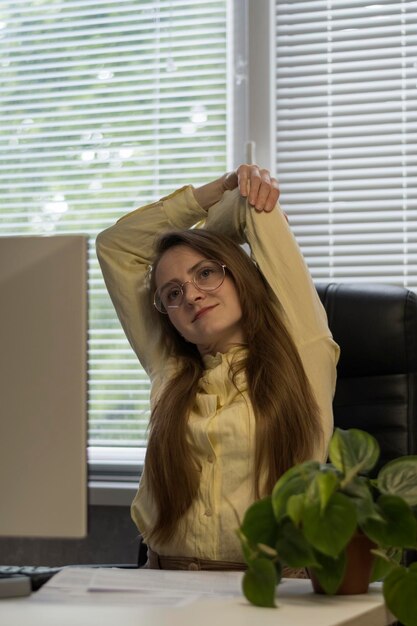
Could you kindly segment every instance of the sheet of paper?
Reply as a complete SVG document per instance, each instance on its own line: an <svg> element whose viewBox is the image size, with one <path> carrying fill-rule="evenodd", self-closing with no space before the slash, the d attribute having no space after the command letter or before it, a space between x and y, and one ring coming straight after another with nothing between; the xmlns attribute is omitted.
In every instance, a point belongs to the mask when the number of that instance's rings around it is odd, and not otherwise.
<svg viewBox="0 0 417 626"><path fill-rule="evenodd" d="M199 571L195 572L185 571L166 571L143 569L87 568L68 567L58 573L39 590L37 600L41 602L70 602L75 598L80 602L135 603L152 606L166 606L177 607L192 603L202 599L241 597L241 584L242 572L222 572L221 576L216 572Z"/></svg>

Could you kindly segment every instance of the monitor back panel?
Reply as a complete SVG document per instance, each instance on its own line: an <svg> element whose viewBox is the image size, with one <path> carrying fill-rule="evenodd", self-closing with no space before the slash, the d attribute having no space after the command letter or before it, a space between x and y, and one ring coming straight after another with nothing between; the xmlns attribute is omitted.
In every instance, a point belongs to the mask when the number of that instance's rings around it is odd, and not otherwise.
<svg viewBox="0 0 417 626"><path fill-rule="evenodd" d="M0 536L60 537L84 537L87 530L86 408L87 402L87 239L83 235L0 237Z"/></svg>

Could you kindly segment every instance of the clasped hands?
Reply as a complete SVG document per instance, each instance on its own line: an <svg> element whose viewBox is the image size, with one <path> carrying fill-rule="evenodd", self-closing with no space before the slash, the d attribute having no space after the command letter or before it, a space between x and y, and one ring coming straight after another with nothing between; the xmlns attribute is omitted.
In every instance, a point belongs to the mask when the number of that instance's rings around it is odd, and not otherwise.
<svg viewBox="0 0 417 626"><path fill-rule="evenodd" d="M241 195L248 198L249 203L253 206L256 211L260 212L264 211L269 213L275 206L280 194L279 185L277 179L271 176L270 172L266 169L262 169L255 165L242 164L232 172L226 174L223 179L223 185L224 191L234 189L238 187Z"/></svg>

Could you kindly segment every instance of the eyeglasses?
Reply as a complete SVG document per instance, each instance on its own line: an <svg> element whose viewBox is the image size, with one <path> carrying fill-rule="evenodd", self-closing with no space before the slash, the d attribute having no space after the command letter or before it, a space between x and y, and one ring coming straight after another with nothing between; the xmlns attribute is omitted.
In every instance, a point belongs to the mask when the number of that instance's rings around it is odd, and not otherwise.
<svg viewBox="0 0 417 626"><path fill-rule="evenodd" d="M220 287L224 281L226 265L214 260L203 260L196 266L191 280L180 283L172 280L156 290L154 297L154 305L159 312L163 314L167 314L168 310L180 307L184 299L184 286L187 284L192 284L201 292L212 291Z"/></svg>

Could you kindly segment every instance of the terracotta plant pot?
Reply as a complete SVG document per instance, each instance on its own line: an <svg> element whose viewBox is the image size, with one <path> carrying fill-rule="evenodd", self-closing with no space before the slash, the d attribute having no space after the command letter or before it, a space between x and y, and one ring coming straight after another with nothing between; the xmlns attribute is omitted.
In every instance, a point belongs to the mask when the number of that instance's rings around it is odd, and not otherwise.
<svg viewBox="0 0 417 626"><path fill-rule="evenodd" d="M336 592L337 595L343 595L362 594L367 593L368 589L375 556L369 551L377 546L363 533L357 533L352 538L346 549L347 559L346 569L344 578L340 586ZM325 593L321 587L313 572L309 571L314 591L317 593Z"/></svg>

